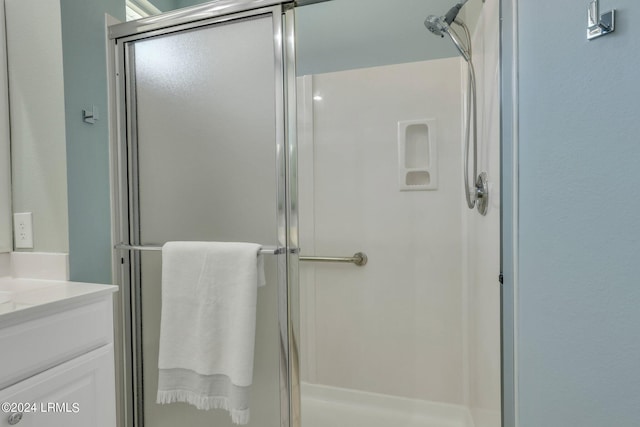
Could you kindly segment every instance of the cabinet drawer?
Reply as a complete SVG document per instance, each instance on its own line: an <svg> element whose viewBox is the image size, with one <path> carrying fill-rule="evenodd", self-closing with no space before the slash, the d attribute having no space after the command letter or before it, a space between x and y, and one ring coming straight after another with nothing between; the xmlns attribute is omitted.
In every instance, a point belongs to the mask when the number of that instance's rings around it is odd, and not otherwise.
<svg viewBox="0 0 640 427"><path fill-rule="evenodd" d="M21 407L22 411L9 412L0 411L0 427L10 427L9 420L13 413L22 412L22 417L16 427L115 427L115 391L113 357L113 345L109 344L0 391L0 401L20 406L27 404L28 408Z"/></svg>
<svg viewBox="0 0 640 427"><path fill-rule="evenodd" d="M0 331L0 390L54 366L113 341L111 296L99 301L1 329Z"/></svg>

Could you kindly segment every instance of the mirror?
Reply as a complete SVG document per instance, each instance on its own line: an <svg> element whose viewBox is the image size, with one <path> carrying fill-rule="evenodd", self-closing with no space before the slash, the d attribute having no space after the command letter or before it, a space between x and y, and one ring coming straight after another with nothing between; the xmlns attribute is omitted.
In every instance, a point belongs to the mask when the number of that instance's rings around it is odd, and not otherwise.
<svg viewBox="0 0 640 427"><path fill-rule="evenodd" d="M61 34L59 23L61 9L55 1L9 0L4 3L7 17L6 35L7 39L8 75L11 138L11 152L13 199L12 204L14 213L32 212L33 249L14 249L19 251L68 253L65 104Z"/></svg>

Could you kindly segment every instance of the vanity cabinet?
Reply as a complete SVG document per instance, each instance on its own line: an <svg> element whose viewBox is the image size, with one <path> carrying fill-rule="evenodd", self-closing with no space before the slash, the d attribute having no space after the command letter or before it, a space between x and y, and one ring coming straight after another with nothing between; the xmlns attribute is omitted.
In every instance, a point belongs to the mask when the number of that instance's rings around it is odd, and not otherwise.
<svg viewBox="0 0 640 427"><path fill-rule="evenodd" d="M94 286L102 288L97 295L90 293L38 305L35 300L51 300L51 294L47 299L47 292L55 294L65 292L54 288L18 294L15 299L16 305L32 303L20 310L0 316L0 427L15 425L31 427L115 427L116 423L112 301L112 287Z"/></svg>
<svg viewBox="0 0 640 427"><path fill-rule="evenodd" d="M12 414L22 412L21 420L13 425L32 427L42 426L53 427L88 427L115 427L115 420L113 346L109 344L50 369L6 389L0 391L0 402L7 402L17 405L28 405L17 409L13 412L3 412L0 422L1 427L9 426ZM21 417L13 415L15 421Z"/></svg>

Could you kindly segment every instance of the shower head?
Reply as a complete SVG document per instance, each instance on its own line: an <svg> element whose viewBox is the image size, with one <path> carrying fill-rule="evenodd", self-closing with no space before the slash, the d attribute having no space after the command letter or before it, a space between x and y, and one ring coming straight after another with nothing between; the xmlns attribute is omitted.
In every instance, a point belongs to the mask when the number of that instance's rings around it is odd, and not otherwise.
<svg viewBox="0 0 640 427"><path fill-rule="evenodd" d="M447 34L451 39L462 56L467 62L470 61L470 54L461 41L458 35L449 27L456 19L458 14L463 6L468 0L462 0L448 11L444 16L429 15L425 20L424 24L429 31L438 36L443 37Z"/></svg>
<svg viewBox="0 0 640 427"><path fill-rule="evenodd" d="M440 17L433 15L429 15L426 19L424 23L428 30L434 34L443 37L445 33L448 33L448 28L455 20L457 16L461 9L468 0L462 0L450 9L445 15Z"/></svg>
<svg viewBox="0 0 640 427"><path fill-rule="evenodd" d="M424 24L429 31L438 36L443 37L448 30L448 26L443 17L439 17L434 15L429 15L425 20Z"/></svg>

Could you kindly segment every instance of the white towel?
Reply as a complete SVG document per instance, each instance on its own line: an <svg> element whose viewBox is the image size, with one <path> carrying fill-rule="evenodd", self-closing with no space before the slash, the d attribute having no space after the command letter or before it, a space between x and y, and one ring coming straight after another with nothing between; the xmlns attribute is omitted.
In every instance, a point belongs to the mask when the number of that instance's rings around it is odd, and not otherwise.
<svg viewBox="0 0 640 427"><path fill-rule="evenodd" d="M187 402L201 409L223 408L229 411L235 424L247 424L249 420L249 389L252 384L256 318L257 287L264 285L263 257L259 255L260 245L248 243L208 242L171 242L164 245L162 251L162 306L159 360L159 374L157 403Z"/></svg>

